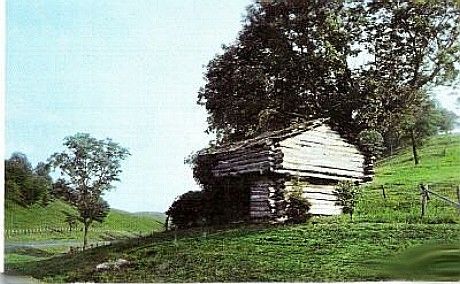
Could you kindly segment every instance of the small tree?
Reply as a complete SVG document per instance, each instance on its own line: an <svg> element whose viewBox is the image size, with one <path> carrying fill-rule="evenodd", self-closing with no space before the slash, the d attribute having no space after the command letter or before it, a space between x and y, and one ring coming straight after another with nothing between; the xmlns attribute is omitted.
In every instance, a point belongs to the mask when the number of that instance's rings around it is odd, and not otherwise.
<svg viewBox="0 0 460 284"><path fill-rule="evenodd" d="M95 221L102 222L107 215L109 210L109 206L102 198L103 193L107 191L113 187L112 183L119 180L119 176L121 172L121 161L125 159L130 154L127 149L114 142L110 139L98 140L92 137L89 134L79 133L75 135L64 138L64 145L66 148L63 152L53 154L49 160L51 165L55 168L59 168L61 175L60 182L65 184L61 187L69 189L72 193L69 202L76 208L79 213L79 221L83 223L84 229L84 240L83 247L86 248L87 244L87 234L91 224Z"/></svg>
<svg viewBox="0 0 460 284"><path fill-rule="evenodd" d="M69 225L69 231L71 232L73 228L76 228L77 220L78 222L78 217L75 215L66 211L63 211L63 212L66 216L64 221Z"/></svg>
<svg viewBox="0 0 460 284"><path fill-rule="evenodd" d="M289 222L298 224L303 223L311 216L308 212L310 210L311 206L310 202L302 195L302 186L300 186L301 181L295 180L294 183L293 190L288 193L286 208L286 214Z"/></svg>
<svg viewBox="0 0 460 284"><path fill-rule="evenodd" d="M337 197L337 201L336 204L342 206L343 208L343 213L351 215L350 216L350 220L352 220L352 217L356 203L356 201L358 193L358 188L350 181L343 181L338 183L334 191L334 195L335 193Z"/></svg>
<svg viewBox="0 0 460 284"><path fill-rule="evenodd" d="M384 141L382 136L378 131L374 130L365 130L361 132L360 132L358 136L359 145L364 152L370 156L372 156L379 157L382 153L384 149Z"/></svg>

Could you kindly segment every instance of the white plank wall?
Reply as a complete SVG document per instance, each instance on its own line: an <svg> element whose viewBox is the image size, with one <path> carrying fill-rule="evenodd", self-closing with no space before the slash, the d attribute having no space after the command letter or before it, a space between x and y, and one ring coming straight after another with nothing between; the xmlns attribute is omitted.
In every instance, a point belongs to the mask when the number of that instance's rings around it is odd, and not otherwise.
<svg viewBox="0 0 460 284"><path fill-rule="evenodd" d="M287 181L285 184L285 191L288 192L295 191L301 188L302 194L303 197L307 198L311 205L309 213L315 215L338 215L342 213L342 207L336 204L337 197L333 193L335 185L325 185L303 184L296 185L296 183L292 181Z"/></svg>

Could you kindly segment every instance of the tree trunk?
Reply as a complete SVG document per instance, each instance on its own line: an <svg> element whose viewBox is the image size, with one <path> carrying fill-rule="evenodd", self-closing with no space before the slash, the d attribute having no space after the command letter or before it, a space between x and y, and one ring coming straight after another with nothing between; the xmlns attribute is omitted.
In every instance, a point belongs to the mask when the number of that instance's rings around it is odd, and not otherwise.
<svg viewBox="0 0 460 284"><path fill-rule="evenodd" d="M87 246L87 235L89 227L89 223L86 223L85 221L84 226L84 235L83 250L85 250Z"/></svg>
<svg viewBox="0 0 460 284"><path fill-rule="evenodd" d="M412 149L414 161L415 165L417 165L419 164L419 160L416 147L415 135L413 130L411 130L411 135Z"/></svg>

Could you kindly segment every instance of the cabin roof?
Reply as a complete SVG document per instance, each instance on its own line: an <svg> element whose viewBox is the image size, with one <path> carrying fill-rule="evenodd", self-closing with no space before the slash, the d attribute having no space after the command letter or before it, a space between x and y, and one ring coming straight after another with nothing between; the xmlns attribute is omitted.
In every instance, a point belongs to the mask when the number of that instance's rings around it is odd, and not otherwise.
<svg viewBox="0 0 460 284"><path fill-rule="evenodd" d="M238 150L242 150L246 148L250 148L263 145L271 145L277 141L281 141L294 136L298 134L318 127L326 123L330 120L326 118L317 118L319 119L310 120L306 122L298 123L294 124L287 128L281 130L271 131L263 133L256 137L244 140L207 148L200 151L198 155L212 155L216 154L232 152Z"/></svg>

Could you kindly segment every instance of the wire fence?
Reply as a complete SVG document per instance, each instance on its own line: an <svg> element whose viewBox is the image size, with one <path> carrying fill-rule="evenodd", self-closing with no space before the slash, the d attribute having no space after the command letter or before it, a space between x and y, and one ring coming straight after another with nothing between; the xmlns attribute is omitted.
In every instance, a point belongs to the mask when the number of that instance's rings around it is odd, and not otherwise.
<svg viewBox="0 0 460 284"><path fill-rule="evenodd" d="M453 183L441 183L443 182L429 183L430 182L409 185L401 183L383 184L366 188L363 190L369 191L359 201L358 210L364 217L372 221L414 222L421 217L425 217L429 219L433 222L440 223L444 222L451 223L458 219L460 211L460 185Z"/></svg>

